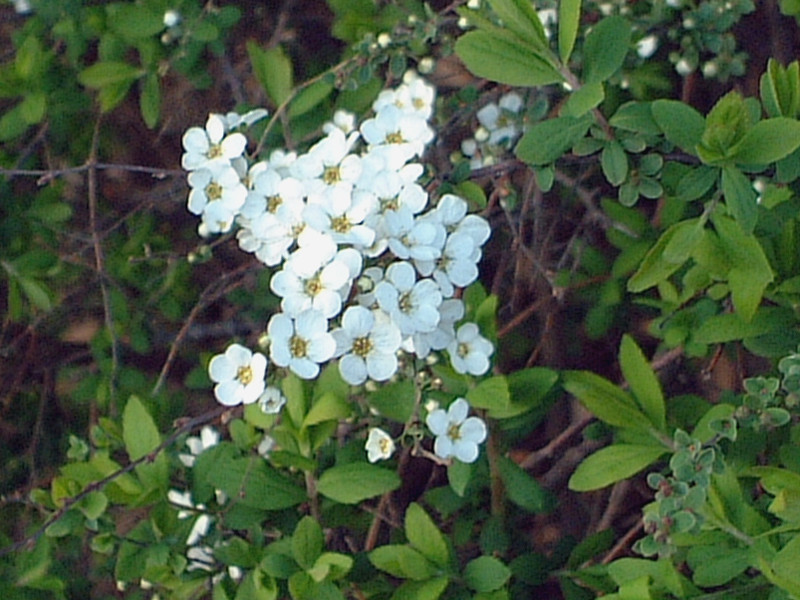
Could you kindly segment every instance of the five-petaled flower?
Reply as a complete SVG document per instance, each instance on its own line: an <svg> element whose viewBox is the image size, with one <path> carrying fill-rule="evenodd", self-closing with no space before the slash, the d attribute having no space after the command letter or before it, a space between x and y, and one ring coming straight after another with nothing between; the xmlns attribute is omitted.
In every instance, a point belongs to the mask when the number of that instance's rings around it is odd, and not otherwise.
<svg viewBox="0 0 800 600"><path fill-rule="evenodd" d="M379 428L371 428L368 435L367 441L365 446L369 462L374 463L380 460L385 460L391 457L395 449L395 444L392 438L386 432Z"/></svg>
<svg viewBox="0 0 800 600"><path fill-rule="evenodd" d="M426 419L427 426L436 437L434 444L434 451L437 456L444 459L454 458L465 463L472 463L477 459L479 451L477 446L486 439L487 430L483 421L477 417L468 417L469 405L465 399L459 397L451 404L447 410L437 409L429 413Z"/></svg>
<svg viewBox="0 0 800 600"><path fill-rule="evenodd" d="M234 406L240 404L250 404L255 402L264 390L267 365L266 357L260 353L254 353L240 344L231 344L226 350L224 354L214 356L211 360L208 367L210 378L217 384L214 389L215 396L220 403L227 406Z"/></svg>

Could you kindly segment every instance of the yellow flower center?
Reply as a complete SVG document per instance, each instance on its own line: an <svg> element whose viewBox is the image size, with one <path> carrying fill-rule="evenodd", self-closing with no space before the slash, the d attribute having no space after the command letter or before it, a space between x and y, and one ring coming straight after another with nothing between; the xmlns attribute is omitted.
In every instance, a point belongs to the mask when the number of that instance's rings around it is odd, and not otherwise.
<svg viewBox="0 0 800 600"><path fill-rule="evenodd" d="M459 357L464 358L470 353L470 348L469 344L463 342L458 345L457 349L457 353Z"/></svg>
<svg viewBox="0 0 800 600"><path fill-rule="evenodd" d="M402 143L405 141L400 131L395 132L387 134L385 139L386 143L391 144L397 144Z"/></svg>
<svg viewBox="0 0 800 600"><path fill-rule="evenodd" d="M291 353L293 357L298 358L304 358L307 354L308 346L308 342L306 339L302 338L297 335L293 335L289 341L289 348Z"/></svg>
<svg viewBox="0 0 800 600"><path fill-rule="evenodd" d="M363 358L367 356L373 348L373 344L369 337L365 336L353 340L353 345L352 349L354 354L358 356Z"/></svg>
<svg viewBox="0 0 800 600"><path fill-rule="evenodd" d="M341 181L341 172L339 166L333 166L329 167L326 167L323 173L322 178L324 182L328 185L332 185Z"/></svg>
<svg viewBox="0 0 800 600"><path fill-rule="evenodd" d="M252 368L248 365L240 366L237 371L236 379L246 386L253 380L253 373Z"/></svg>
<svg viewBox="0 0 800 600"><path fill-rule="evenodd" d="M205 191L209 202L218 200L222 197L223 189L219 183L215 182L211 182L206 186Z"/></svg>
<svg viewBox="0 0 800 600"><path fill-rule="evenodd" d="M223 156L223 152L221 144L212 144L209 148L206 154L207 158L212 159L217 158Z"/></svg>
<svg viewBox="0 0 800 600"><path fill-rule="evenodd" d="M461 439L460 426L457 424L451 424L447 431L447 437L454 441Z"/></svg>
<svg viewBox="0 0 800 600"><path fill-rule="evenodd" d="M387 438L381 438L379 442L379 448L382 455L388 455L391 451L391 443L392 445L391 439Z"/></svg>
<svg viewBox="0 0 800 600"><path fill-rule="evenodd" d="M315 296L323 290L323 286L320 280L318 275L308 279L305 283L305 292L310 296Z"/></svg>
<svg viewBox="0 0 800 600"><path fill-rule="evenodd" d="M283 202L282 196L277 195L267 197L267 211L274 214Z"/></svg>
<svg viewBox="0 0 800 600"><path fill-rule="evenodd" d="M349 232L352 226L350 222L346 216L342 215L341 216L335 217L331 219L331 228L334 232L339 233L345 233Z"/></svg>

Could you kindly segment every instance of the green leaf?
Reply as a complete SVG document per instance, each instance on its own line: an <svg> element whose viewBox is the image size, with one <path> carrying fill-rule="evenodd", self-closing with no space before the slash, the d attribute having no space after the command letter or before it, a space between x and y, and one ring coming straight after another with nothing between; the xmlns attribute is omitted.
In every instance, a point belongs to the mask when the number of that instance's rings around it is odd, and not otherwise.
<svg viewBox="0 0 800 600"><path fill-rule="evenodd" d="M776 59L769 58L766 71L762 75L760 81L760 94L765 110L770 117L796 117L800 108L800 65L796 60L785 69Z"/></svg>
<svg viewBox="0 0 800 600"><path fill-rule="evenodd" d="M601 154L601 167L606 178L610 184L616 187L622 184L628 176L628 161L627 156L621 144L617 140L612 140L605 145Z"/></svg>
<svg viewBox="0 0 800 600"><path fill-rule="evenodd" d="M778 117L760 121L747 131L742 138L730 151L729 155L731 159L740 164L769 164L777 161L789 155L800 146L800 122L795 119L783 117Z"/></svg>
<svg viewBox="0 0 800 600"><path fill-rule="evenodd" d="M313 567L315 563L322 553L324 546L324 538L322 529L316 519L310 516L304 516L297 525L291 539L292 553L295 560L302 568L307 570Z"/></svg>
<svg viewBox="0 0 800 600"><path fill-rule="evenodd" d="M665 447L634 444L615 444L601 449L584 459L577 468L569 480L568 486L572 491L584 492L599 489L632 476L651 464L668 451Z"/></svg>
<svg viewBox="0 0 800 600"><path fill-rule="evenodd" d="M323 395L314 402L305 417L303 423L303 427L308 427L329 420L338 420L348 417L351 413L351 406L346 400L333 393L323 393Z"/></svg>
<svg viewBox="0 0 800 600"><path fill-rule="evenodd" d="M546 490L531 476L515 462L507 457L503 456L498 459L497 467L509 500L518 506L534 514L547 512L554 506L554 497Z"/></svg>
<svg viewBox="0 0 800 600"><path fill-rule="evenodd" d="M391 597L391 600L438 600L449 584L447 576L440 576L422 581L407 581L400 586Z"/></svg>
<svg viewBox="0 0 800 600"><path fill-rule="evenodd" d="M696 546L689 549L687 556L687 562L693 571L692 578L695 584L702 587L713 587L726 584L746 570L750 565L750 550L746 548L734 548L723 545L715 545L713 546Z"/></svg>
<svg viewBox="0 0 800 600"><path fill-rule="evenodd" d="M401 482L397 473L377 466L365 463L352 463L328 468L320 477L318 483L318 491L332 500L345 504L355 504L365 499L384 494L398 488Z"/></svg>
<svg viewBox="0 0 800 600"><path fill-rule="evenodd" d="M797 567L800 562L800 535L795 535L777 554L772 561L771 567L776 580L781 582L779 585L794 595L800 594L800 572Z"/></svg>
<svg viewBox="0 0 800 600"><path fill-rule="evenodd" d="M157 125L160 115L160 111L161 99L159 78L157 73L148 73L141 91L140 100L140 110L144 121L148 128L152 129Z"/></svg>
<svg viewBox="0 0 800 600"><path fill-rule="evenodd" d="M727 276L734 308L746 322L751 320L761 302L766 286L775 279L772 270L763 249L755 236L744 232L734 221L721 215L713 214L712 220L722 246L732 266Z"/></svg>
<svg viewBox="0 0 800 600"><path fill-rule="evenodd" d="M407 545L393 544L388 544L379 547L369 553L369 561L378 569L384 571L395 577L416 580L424 580L430 578L435 572L435 567L417 550Z"/></svg>
<svg viewBox="0 0 800 600"><path fill-rule="evenodd" d="M471 463L465 463L455 460L447 468L448 482L451 488L459 497L463 497L472 475L473 468Z"/></svg>
<svg viewBox="0 0 800 600"><path fill-rule="evenodd" d="M27 124L31 125L39 123L45 117L47 106L46 94L41 91L27 93L19 105L19 109L22 117Z"/></svg>
<svg viewBox="0 0 800 600"><path fill-rule="evenodd" d="M510 569L498 559L490 556L480 556L467 564L464 570L464 580L469 587L478 592L490 592L498 589L505 585L511 575Z"/></svg>
<svg viewBox="0 0 800 600"><path fill-rule="evenodd" d="M532 126L524 133L515 149L516 156L521 160L532 165L545 165L553 162L559 158L582 138L583 138L593 122L593 117L588 114L580 118L568 116L545 120Z"/></svg>
<svg viewBox="0 0 800 600"><path fill-rule="evenodd" d="M718 178L719 174L719 169L705 165L700 165L692 169L681 178L676 187L676 197L685 202L689 202L697 199L701 197L714 185Z"/></svg>
<svg viewBox="0 0 800 600"><path fill-rule="evenodd" d="M108 499L105 494L99 491L92 491L77 504L77 508L82 512L87 519L92 520L98 519L105 511L109 503Z"/></svg>
<svg viewBox="0 0 800 600"><path fill-rule="evenodd" d="M136 395L129 397L123 412L122 423L122 435L126 450L131 460L135 461L154 451L161 443L161 437L154 421L144 405Z"/></svg>
<svg viewBox="0 0 800 600"><path fill-rule="evenodd" d="M620 366L624 377L628 383L633 394L643 412L648 416L655 427L661 430L665 429L665 404L662 389L654 371L633 338L626 334L622 338L619 355Z"/></svg>
<svg viewBox="0 0 800 600"><path fill-rule="evenodd" d="M558 41L559 55L563 64L567 64L573 50L580 22L581 4L581 0L563 0L559 2L558 11Z"/></svg>
<svg viewBox="0 0 800 600"><path fill-rule="evenodd" d="M474 408L502 411L508 408L510 398L507 380L503 375L497 375L481 381L478 385L467 392L466 398Z"/></svg>
<svg viewBox="0 0 800 600"><path fill-rule="evenodd" d="M309 112L329 97L334 88L334 84L324 79L316 82L301 90L291 102L289 108L289 117L293 119Z"/></svg>
<svg viewBox="0 0 800 600"><path fill-rule="evenodd" d="M522 41L533 45L538 49L547 49L549 42L537 13L530 2L526 0L489 0L489 4L503 22L506 28L511 31Z"/></svg>
<svg viewBox="0 0 800 600"><path fill-rule="evenodd" d="M612 426L629 428L649 431L652 425L647 416L640 411L633 398L627 393L606 379L589 371L568 371L563 374L563 386L565 390L576 397L590 411L598 418Z"/></svg>
<svg viewBox="0 0 800 600"><path fill-rule="evenodd" d="M124 62L108 61L100 61L81 71L78 75L78 81L84 86L95 89L107 88L116 84L125 84L129 86L131 83L145 74L143 69Z"/></svg>
<svg viewBox="0 0 800 600"><path fill-rule="evenodd" d="M409 543L429 560L440 567L446 567L450 560L450 552L446 540L431 518L418 503L411 503L406 511L405 520L405 533Z"/></svg>
<svg viewBox="0 0 800 600"><path fill-rule="evenodd" d="M332 552L325 552L319 556L314 565L309 571L309 575L318 583L326 579L331 580L339 579L345 576L351 569L353 565L353 558L343 554Z"/></svg>
<svg viewBox="0 0 800 600"><path fill-rule="evenodd" d="M19 275L15 279L24 294L31 303L37 308L48 313L52 308L52 301L49 293L46 287L35 279Z"/></svg>
<svg viewBox="0 0 800 600"><path fill-rule="evenodd" d="M531 410L544 408L549 394L558 379L558 373L550 369L539 367L516 370L505 377L510 397L508 405L502 409L492 409L489 413L490 417L496 419L506 419L514 417Z"/></svg>
<svg viewBox="0 0 800 600"><path fill-rule="evenodd" d="M478 30L469 32L463 35L456 41L455 51L470 71L477 76L508 85L531 87L561 82L563 78L556 68L531 47L525 46L515 39L510 39L492 32Z"/></svg>
<svg viewBox="0 0 800 600"><path fill-rule="evenodd" d="M583 86L572 92L563 106L560 113L561 116L568 116L579 117L600 105L603 101L605 97L603 83L591 83Z"/></svg>
<svg viewBox="0 0 800 600"><path fill-rule="evenodd" d="M590 31L585 41L583 54L584 60L583 80L587 83L600 83L609 79L622 65L625 57L630 47L631 33L630 23L624 18L620 16L610 16L597 23Z"/></svg>
<svg viewBox="0 0 800 600"><path fill-rule="evenodd" d="M278 588L274 579L261 571L260 569L255 569L248 572L242 581L237 585L234 600L277 600L278 596ZM216 594L213 599L216 600ZM222 586L215 586L215 588Z"/></svg>
<svg viewBox="0 0 800 600"><path fill-rule="evenodd" d="M108 26L121 37L132 41L154 36L164 30L163 12L151 11L139 4L129 4L116 2L106 6Z"/></svg>
<svg viewBox="0 0 800 600"><path fill-rule="evenodd" d="M257 43L251 40L246 43L247 51L250 59L254 74L274 104L278 106L288 99L293 89L293 71L291 61L280 46L275 46L267 50L262 49Z"/></svg>
<svg viewBox="0 0 800 600"><path fill-rule="evenodd" d="M621 105L609 120L609 124L613 127L620 129L637 133L652 134L661 134L662 130L654 119L650 103L632 101Z"/></svg>
<svg viewBox="0 0 800 600"><path fill-rule="evenodd" d="M693 339L699 343L708 344L716 344L736 341L759 336L772 332L789 330L795 322L794 312L790 309L781 307L771 307L765 306L758 309L751 320L747 321L738 313L723 313L706 318L693 333Z"/></svg>
<svg viewBox="0 0 800 600"><path fill-rule="evenodd" d="M407 379L397 381L380 386L375 392L369 394L368 401L371 407L387 418L402 423L409 422L415 407L415 388L413 382Z"/></svg>
<svg viewBox="0 0 800 600"><path fill-rule="evenodd" d="M654 119L668 140L689 154L696 156L697 152L696 148L702 137L705 127L705 118L696 110L681 101L660 99L653 102L651 106L652 114Z"/></svg>
<svg viewBox="0 0 800 600"><path fill-rule="evenodd" d="M662 282L679 269L691 253L691 248L681 244L671 246L672 238L693 240L698 226L698 219L692 219L676 223L669 227L647 253L638 269L628 281L627 288L630 292L639 293ZM671 252L667 255L666 248L670 248Z"/></svg>

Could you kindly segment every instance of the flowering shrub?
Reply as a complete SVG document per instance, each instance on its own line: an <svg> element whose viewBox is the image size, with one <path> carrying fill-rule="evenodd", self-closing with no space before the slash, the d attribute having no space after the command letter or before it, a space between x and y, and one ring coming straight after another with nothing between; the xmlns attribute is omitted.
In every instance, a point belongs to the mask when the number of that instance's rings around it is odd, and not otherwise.
<svg viewBox="0 0 800 600"><path fill-rule="evenodd" d="M526 598L800 598L800 426L800 337L796 307L800 293L800 65L767 58L744 32L763 29L778 57L795 32L793 3L498 0L443 3L316 0L300 3L33 0L4 3L0 92L0 282L2 290L0 429L0 597L8 600L48 598L491 600Z"/></svg>

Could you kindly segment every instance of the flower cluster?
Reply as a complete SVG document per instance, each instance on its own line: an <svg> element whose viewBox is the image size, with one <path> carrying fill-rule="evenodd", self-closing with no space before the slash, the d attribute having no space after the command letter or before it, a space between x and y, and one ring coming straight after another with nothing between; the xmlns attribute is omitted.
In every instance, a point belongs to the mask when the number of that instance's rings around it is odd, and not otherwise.
<svg viewBox="0 0 800 600"><path fill-rule="evenodd" d="M516 92L512 91L505 94L496 102L490 102L477 111L476 116L478 124L473 136L464 140L461 145L461 153L467 157L473 170L492 165L501 157L509 152L523 130L524 102L522 97Z"/></svg>
<svg viewBox="0 0 800 600"><path fill-rule="evenodd" d="M419 181L425 169L418 161L435 135L429 123L436 91L415 73L408 73L399 87L381 92L373 104L373 115L358 126L354 115L341 111L323 129L325 135L304 154L274 150L267 159L250 164L245 154L247 140L239 130L265 115L259 110L243 116L211 114L205 128L193 127L184 134L182 164L189 172L189 211L201 217L200 235L235 231L240 248L274 270L269 287L280 299L281 311L270 317L267 328L269 362L307 380L317 377L322 364L337 358L341 377L352 385L389 380L398 371L398 354L403 351L424 359L433 351L447 351L455 372L482 375L488 371L493 347L472 323L459 324L466 310L456 291L476 281L483 247L491 232L483 217L467 214L467 201L453 194L443 194L433 202ZM211 360L209 370L219 402L228 405L257 402L265 392L266 357L235 344Z"/></svg>

